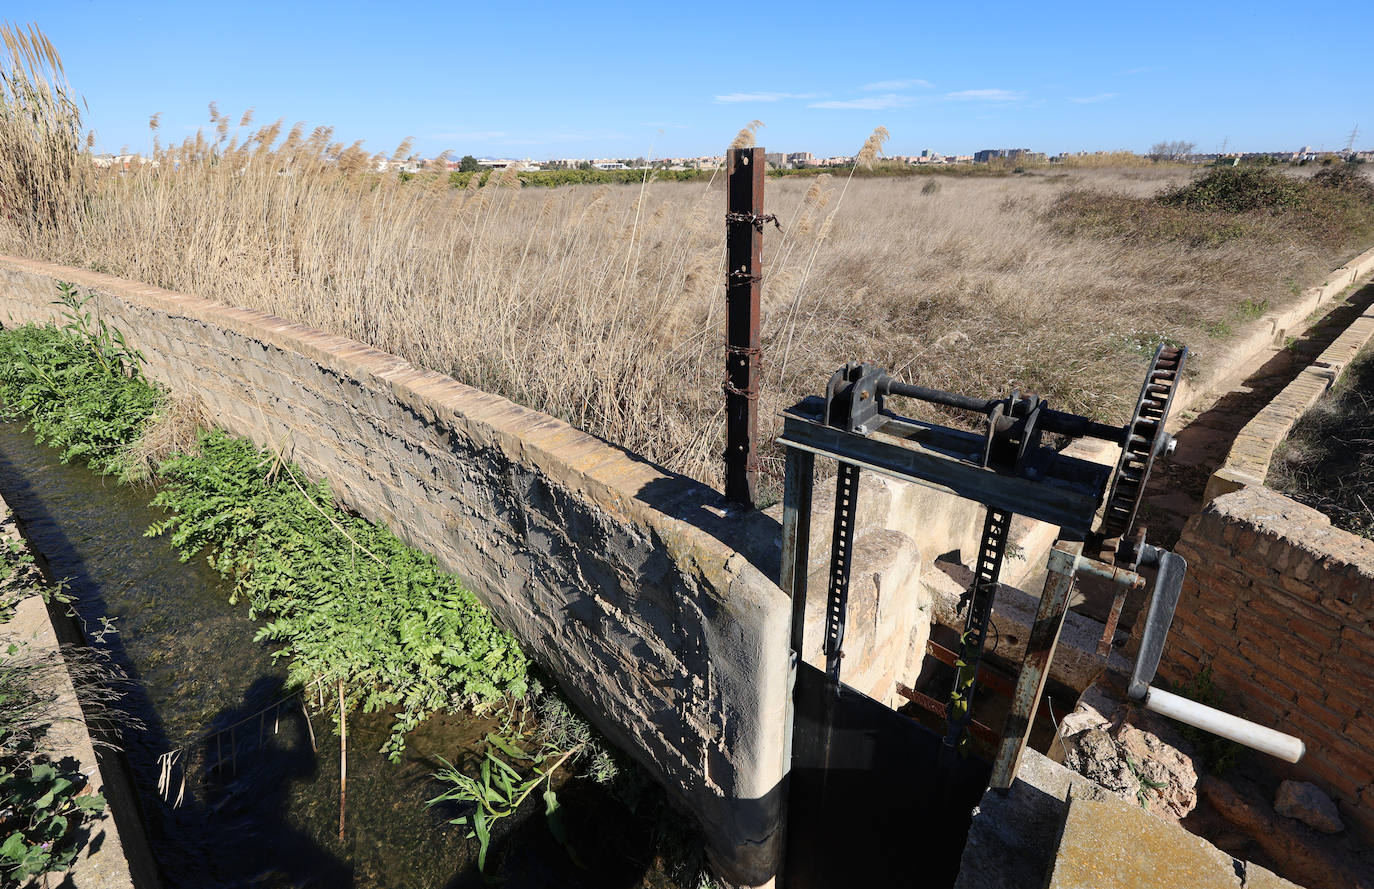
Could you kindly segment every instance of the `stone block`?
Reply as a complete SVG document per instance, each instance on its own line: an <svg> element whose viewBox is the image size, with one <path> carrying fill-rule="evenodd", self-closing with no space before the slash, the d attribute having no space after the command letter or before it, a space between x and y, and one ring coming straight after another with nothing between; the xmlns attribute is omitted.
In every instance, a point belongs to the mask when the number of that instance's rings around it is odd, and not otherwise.
<svg viewBox="0 0 1374 889"><path fill-rule="evenodd" d="M1280 815L1298 820L1323 833L1333 834L1342 832L1345 828L1335 804L1321 788L1309 782L1286 780L1279 785L1275 800L1275 810Z"/></svg>
<svg viewBox="0 0 1374 889"><path fill-rule="evenodd" d="M1189 889L1243 889L1232 857L1177 825L1154 817L1134 805L1118 799L1071 799L1047 889L1171 889L1185 886Z"/></svg>

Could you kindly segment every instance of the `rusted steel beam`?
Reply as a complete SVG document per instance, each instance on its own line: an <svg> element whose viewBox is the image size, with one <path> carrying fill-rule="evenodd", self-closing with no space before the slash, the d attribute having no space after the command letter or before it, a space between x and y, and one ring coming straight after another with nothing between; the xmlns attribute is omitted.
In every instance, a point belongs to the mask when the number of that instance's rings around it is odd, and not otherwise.
<svg viewBox="0 0 1374 889"><path fill-rule="evenodd" d="M1014 684L1012 680L986 666L980 664L977 674L977 683L1002 697L1011 697L1014 692ZM958 658L958 653L932 640L927 641L927 653L946 665L954 667Z"/></svg>
<svg viewBox="0 0 1374 889"><path fill-rule="evenodd" d="M916 704L923 709L934 714L943 719L947 718L948 705L898 682L896 689L899 695ZM996 746L1000 739L996 732L989 727L975 720L970 720L968 727L971 735L980 741L991 746Z"/></svg>
<svg viewBox="0 0 1374 889"><path fill-rule="evenodd" d="M764 148L729 149L726 168L727 326L726 379L723 386L726 397L725 495L730 502L753 508L756 496L757 468L757 408L761 360L760 341L761 250L764 213L765 152Z"/></svg>
<svg viewBox="0 0 1374 889"><path fill-rule="evenodd" d="M1048 573L1033 626L1028 639L1026 651L990 780L991 788L1006 790L1013 783L1046 682L1074 583L1075 569L1083 545L1081 541L1061 541L1051 550Z"/></svg>

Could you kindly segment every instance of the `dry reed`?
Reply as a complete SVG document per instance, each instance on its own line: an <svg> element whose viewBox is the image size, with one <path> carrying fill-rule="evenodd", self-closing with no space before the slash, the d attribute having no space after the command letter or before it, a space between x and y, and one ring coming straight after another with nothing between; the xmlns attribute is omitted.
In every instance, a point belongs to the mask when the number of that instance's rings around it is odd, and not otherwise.
<svg viewBox="0 0 1374 889"><path fill-rule="evenodd" d="M251 111L236 123L213 106L210 132L158 150L153 163L97 172L65 135L76 122L76 105L60 93L47 104L63 135L37 167L0 156L0 189L37 177L57 210L36 220L19 213L5 191L0 251L82 266L282 316L353 338L559 417L681 473L716 483L722 442L724 191L716 181L522 190L513 171L482 187L450 188L443 175L383 176L360 144L335 144L329 128L283 130L282 120L251 131ZM769 180L767 202L785 228L765 237L763 427L771 438L779 408L822 388L831 370L850 358L875 359L906 378L970 393L1003 393L1014 386L1047 394L1057 406L1110 418L1133 402L1145 352L1161 337L1189 342L1207 356L1242 306L1280 302L1341 257L1329 246L1237 242L1206 248L1058 234L1047 215L1065 189L1089 187L1145 196L1187 177L1175 167L1008 177L950 177L935 191L918 179ZM0 127L0 145L36 138L10 117ZM878 154L885 130L865 143L865 157ZM754 123L737 140L752 142Z"/></svg>

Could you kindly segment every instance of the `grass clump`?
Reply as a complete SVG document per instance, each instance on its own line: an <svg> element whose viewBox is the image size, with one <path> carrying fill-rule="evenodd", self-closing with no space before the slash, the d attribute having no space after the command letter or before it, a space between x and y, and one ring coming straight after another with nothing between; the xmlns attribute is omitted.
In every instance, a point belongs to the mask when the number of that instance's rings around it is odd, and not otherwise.
<svg viewBox="0 0 1374 889"><path fill-rule="evenodd" d="M394 733L384 749L395 757L403 750L403 735L434 711L493 705L526 692L526 658L513 637L499 626L458 578L441 570L432 557L410 548L390 531L338 508L327 482L302 481L298 470L277 456L219 431L203 432L196 452L172 457L160 466L162 485L153 502L174 514L148 530L150 537L169 532L184 561L201 553L234 587L233 598L246 601L253 617L267 620L257 637L283 646L276 656L289 657L290 679L296 683L344 684L349 709L360 705L366 713L395 707Z"/></svg>
<svg viewBox="0 0 1374 889"><path fill-rule="evenodd" d="M1335 391L1312 407L1297 423L1277 451L1265 483L1291 497L1326 514L1335 526L1374 540L1374 352L1367 351L1345 372Z"/></svg>
<svg viewBox="0 0 1374 889"><path fill-rule="evenodd" d="M1208 770L1217 775L1223 775L1233 767L1244 750L1242 745L1211 733L1180 722L1174 722L1181 735L1194 746ZM1213 708L1223 708L1226 696L1215 684L1210 666L1205 666L1195 675L1173 690L1181 696Z"/></svg>

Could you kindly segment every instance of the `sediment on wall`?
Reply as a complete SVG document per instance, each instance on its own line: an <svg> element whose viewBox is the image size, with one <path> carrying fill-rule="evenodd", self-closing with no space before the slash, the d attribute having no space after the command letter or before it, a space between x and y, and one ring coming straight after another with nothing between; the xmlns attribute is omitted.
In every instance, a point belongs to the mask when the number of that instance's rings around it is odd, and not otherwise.
<svg viewBox="0 0 1374 889"><path fill-rule="evenodd" d="M87 306L145 354L147 374L176 392L199 395L215 423L295 461L307 474L328 479L345 505L390 528L464 579L606 736L630 754L700 819L716 872L729 881L754 886L774 876L785 752L790 604L775 584L777 523L760 513L732 514L714 490L663 470L558 421L351 341L268 316L85 271L25 260L0 259L0 320L7 324L57 321L56 281L71 281L95 296ZM737 541L761 542L755 552L739 551Z"/></svg>
<svg viewBox="0 0 1374 889"><path fill-rule="evenodd" d="M1315 781L1335 795L1343 813L1374 841L1374 714L1367 691L1374 681L1374 542L1333 527L1325 515L1262 486L1251 486L1216 498L1188 523L1177 548L1190 567L1159 673L1172 682L1185 682L1209 666L1215 686L1229 695L1228 704L1246 717L1300 737L1308 747L1304 760L1288 768L1294 777Z"/></svg>

